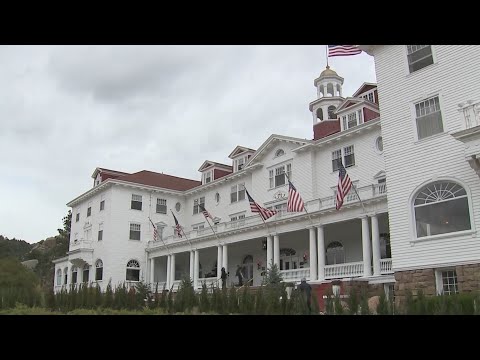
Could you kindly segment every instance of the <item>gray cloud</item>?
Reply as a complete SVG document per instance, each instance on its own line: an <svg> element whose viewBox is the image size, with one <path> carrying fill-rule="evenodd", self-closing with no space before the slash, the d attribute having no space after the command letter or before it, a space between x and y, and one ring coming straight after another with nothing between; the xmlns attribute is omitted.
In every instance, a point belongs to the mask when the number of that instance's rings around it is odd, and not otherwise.
<svg viewBox="0 0 480 360"><path fill-rule="evenodd" d="M308 104L317 97L313 81L325 67L324 46L0 46L0 162L8 175L0 179L0 196L3 200L0 209L0 234L33 242L55 234L67 209L65 203L92 187L91 173L98 166L133 172L145 169L199 179L198 167L207 159L229 164L228 155L236 145L257 148L273 133L311 139L312 135L312 122ZM351 95L364 81L375 82L373 59L363 54L358 56L332 59L329 64L345 79L344 94Z"/></svg>

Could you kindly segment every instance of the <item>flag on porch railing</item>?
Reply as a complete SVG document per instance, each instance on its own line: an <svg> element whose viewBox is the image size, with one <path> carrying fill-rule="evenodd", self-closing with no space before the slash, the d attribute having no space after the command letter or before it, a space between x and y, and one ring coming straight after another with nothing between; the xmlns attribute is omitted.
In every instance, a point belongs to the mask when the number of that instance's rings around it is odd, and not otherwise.
<svg viewBox="0 0 480 360"><path fill-rule="evenodd" d="M342 162L340 160L339 165L339 173L337 189L336 202L336 209L339 210L343 204L344 199L350 190L352 186L352 183L344 167Z"/></svg>
<svg viewBox="0 0 480 360"><path fill-rule="evenodd" d="M328 45L328 57L341 56L347 56L356 55L362 53L362 50L357 47L358 46L352 45Z"/></svg>
<svg viewBox="0 0 480 360"><path fill-rule="evenodd" d="M178 237L182 238L181 229L182 231L182 229L178 221L173 212L174 211L171 211L174 218L175 224L176 224L174 232Z"/></svg>
<svg viewBox="0 0 480 360"><path fill-rule="evenodd" d="M158 237L158 232L156 227L150 218L149 219L152 225L154 230L153 231L153 240L156 241L157 241Z"/></svg>
<svg viewBox="0 0 480 360"><path fill-rule="evenodd" d="M274 210L270 210L262 207L255 202L246 189L245 190L247 195L250 203L250 208L253 214L254 213L259 213L262 218L264 221L271 217L277 213L278 212Z"/></svg>
<svg viewBox="0 0 480 360"><path fill-rule="evenodd" d="M288 180L289 186L288 198L287 207L287 212L301 212L306 209L305 208L304 202L299 193L290 180Z"/></svg>
<svg viewBox="0 0 480 360"><path fill-rule="evenodd" d="M205 219L209 218L213 220L214 219L212 215L208 212L202 204L199 204L199 207L202 212L203 216L204 214Z"/></svg>

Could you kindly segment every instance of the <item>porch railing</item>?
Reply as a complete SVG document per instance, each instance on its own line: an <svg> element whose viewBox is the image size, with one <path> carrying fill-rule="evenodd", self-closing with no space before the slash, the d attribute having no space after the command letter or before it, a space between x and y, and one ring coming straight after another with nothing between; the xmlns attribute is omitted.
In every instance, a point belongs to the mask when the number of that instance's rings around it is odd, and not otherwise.
<svg viewBox="0 0 480 360"><path fill-rule="evenodd" d="M205 282L206 285L208 290L209 289L210 289L212 285L212 283L214 287L218 287L220 283L217 278L218 277L211 277L207 278L198 278L197 285L199 289L200 287L200 290Z"/></svg>
<svg viewBox="0 0 480 360"><path fill-rule="evenodd" d="M213 225L214 230L218 234L225 232L246 228L264 225L261 219L258 215L254 215L234 221L226 221ZM357 191L360 197L364 202L370 199L386 196L387 191L386 182L379 184L373 184L357 188ZM310 214L319 211L327 210L335 208L336 204L336 200L335 196L329 196L327 197L314 199L306 202L305 207ZM161 248L166 244L188 242L185 237L179 238L174 235L163 237L163 241L149 241L148 248ZM213 230L209 227L197 230L185 231L189 240L213 235ZM282 212L274 216L273 220L281 220L301 216L297 213ZM344 205L354 204L359 202L358 195L354 192L350 192L344 201Z"/></svg>
<svg viewBox="0 0 480 360"><path fill-rule="evenodd" d="M382 275L386 274L390 274L393 273L392 268L392 259L390 258L380 259L380 271Z"/></svg>
<svg viewBox="0 0 480 360"><path fill-rule="evenodd" d="M310 277L310 269L308 268L299 268L301 269L297 269L281 270L280 272L282 276L283 280L289 280L298 281L305 277L308 281Z"/></svg>
<svg viewBox="0 0 480 360"><path fill-rule="evenodd" d="M363 276L364 269L363 261L359 262L345 263L344 264L328 265L325 266L325 279L339 278L346 277L358 277Z"/></svg>
<svg viewBox="0 0 480 360"><path fill-rule="evenodd" d="M80 249L89 249L87 250L93 249L93 241L89 240L82 239L78 239L71 242L69 249L70 251Z"/></svg>

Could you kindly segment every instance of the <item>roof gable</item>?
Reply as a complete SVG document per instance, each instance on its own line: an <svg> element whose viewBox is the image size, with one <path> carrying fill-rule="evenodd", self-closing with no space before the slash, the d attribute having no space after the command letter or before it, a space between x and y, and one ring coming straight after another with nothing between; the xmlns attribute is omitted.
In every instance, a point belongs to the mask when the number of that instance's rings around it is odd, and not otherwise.
<svg viewBox="0 0 480 360"><path fill-rule="evenodd" d="M207 160L206 160L197 171L202 172L210 168L218 168L227 170L232 171L232 166L215 162Z"/></svg>
<svg viewBox="0 0 480 360"><path fill-rule="evenodd" d="M272 134L258 149L249 161L248 160L247 166L255 163L260 161L270 148L277 142L285 142L294 143L298 145L304 145L312 141L303 139L285 136L280 135Z"/></svg>
<svg viewBox="0 0 480 360"><path fill-rule="evenodd" d="M353 98L349 97L336 109L335 113L337 114L349 108L350 107L362 104L369 107L373 110L377 111L378 113L378 105L362 98Z"/></svg>
<svg viewBox="0 0 480 360"><path fill-rule="evenodd" d="M376 83L370 83L364 82L360 87L352 96L353 97L357 97L358 95L371 90L378 87Z"/></svg>
<svg viewBox="0 0 480 360"><path fill-rule="evenodd" d="M256 150L249 148L241 146L236 146L236 148L232 151L228 157L231 159L245 152L255 152Z"/></svg>

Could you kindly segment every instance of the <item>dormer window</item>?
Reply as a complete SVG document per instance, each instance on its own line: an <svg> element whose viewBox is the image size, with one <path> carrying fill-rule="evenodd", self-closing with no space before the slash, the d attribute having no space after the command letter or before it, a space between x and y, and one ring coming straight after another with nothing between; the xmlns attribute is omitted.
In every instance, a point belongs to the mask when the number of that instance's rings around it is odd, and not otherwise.
<svg viewBox="0 0 480 360"><path fill-rule="evenodd" d="M369 92L364 94L360 97L362 98L369 101L373 103L375 103L374 92L375 91L371 91Z"/></svg>
<svg viewBox="0 0 480 360"><path fill-rule="evenodd" d="M353 112L346 115L342 116L342 120L343 130L347 130L353 127L360 125L363 121L363 117L362 110L358 110L358 111Z"/></svg>
<svg viewBox="0 0 480 360"><path fill-rule="evenodd" d="M248 159L252 156L250 155L244 155L246 156L238 157L240 158L234 160L234 171L241 171L245 166L245 165L248 161Z"/></svg>
<svg viewBox="0 0 480 360"><path fill-rule="evenodd" d="M244 166L244 158L240 158L239 160L238 158L238 162L237 165L238 163L237 170L240 171Z"/></svg>
<svg viewBox="0 0 480 360"><path fill-rule="evenodd" d="M208 183L212 181L212 170L210 170L208 171L203 174L203 184L204 184Z"/></svg>

